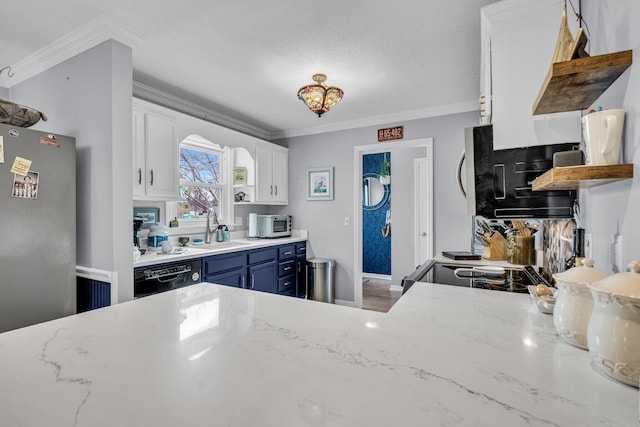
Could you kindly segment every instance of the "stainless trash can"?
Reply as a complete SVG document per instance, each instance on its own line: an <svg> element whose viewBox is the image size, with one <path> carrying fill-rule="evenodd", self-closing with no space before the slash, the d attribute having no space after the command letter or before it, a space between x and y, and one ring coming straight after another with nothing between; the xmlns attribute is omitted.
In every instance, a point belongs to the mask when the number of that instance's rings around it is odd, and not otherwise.
<svg viewBox="0 0 640 427"><path fill-rule="evenodd" d="M307 259L307 298L312 300L325 302L334 303L335 299L334 295L335 287L335 267L336 261L333 259L317 258Z"/></svg>

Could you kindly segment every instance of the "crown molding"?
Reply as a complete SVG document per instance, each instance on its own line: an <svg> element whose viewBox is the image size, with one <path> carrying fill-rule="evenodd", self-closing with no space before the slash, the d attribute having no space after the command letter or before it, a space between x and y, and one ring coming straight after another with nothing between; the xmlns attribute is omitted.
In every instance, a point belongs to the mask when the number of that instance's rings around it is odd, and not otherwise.
<svg viewBox="0 0 640 427"><path fill-rule="evenodd" d="M263 129L249 124L230 116L213 111L179 97L172 95L134 80L133 83L133 96L140 99L174 110L202 120L262 139L269 140L271 133Z"/></svg>
<svg viewBox="0 0 640 427"><path fill-rule="evenodd" d="M500 1L481 7L481 17L484 19L490 19L494 21L498 21L507 19L511 19L515 16L521 17L525 14L542 7L546 4L557 4L559 12L562 10L563 0L512 0L508 1Z"/></svg>
<svg viewBox="0 0 640 427"><path fill-rule="evenodd" d="M143 40L129 30L124 28L105 16L99 16L53 42L16 63L11 65L14 76L10 78L5 75L0 76L0 86L10 88L61 63L106 41L112 39L133 48Z"/></svg>
<svg viewBox="0 0 640 427"><path fill-rule="evenodd" d="M271 134L271 141L279 139L288 138L358 128L372 126L379 126L388 123L397 123L407 121L475 111L478 111L478 101L474 100L424 109L408 111L394 114L374 116L364 119L340 122L329 125L285 130Z"/></svg>

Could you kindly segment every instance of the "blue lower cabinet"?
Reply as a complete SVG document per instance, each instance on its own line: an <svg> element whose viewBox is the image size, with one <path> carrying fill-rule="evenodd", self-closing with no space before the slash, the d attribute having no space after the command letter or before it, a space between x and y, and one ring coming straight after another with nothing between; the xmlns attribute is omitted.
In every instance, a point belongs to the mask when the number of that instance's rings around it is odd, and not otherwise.
<svg viewBox="0 0 640 427"><path fill-rule="evenodd" d="M250 265L248 268L248 288L251 289L264 292L275 293L276 291L277 263L273 260L268 262L256 265Z"/></svg>
<svg viewBox="0 0 640 427"><path fill-rule="evenodd" d="M295 295L300 298L306 298L307 294L307 275L306 252L306 242L297 242L295 245L296 259L296 290Z"/></svg>
<svg viewBox="0 0 640 427"><path fill-rule="evenodd" d="M297 242L265 248L208 256L203 261L203 271L204 281L223 285L291 296L306 297L306 242Z"/></svg>
<svg viewBox="0 0 640 427"><path fill-rule="evenodd" d="M296 291L295 295L300 298L306 298L307 294L307 272L306 255L300 255L296 257Z"/></svg>
<svg viewBox="0 0 640 427"><path fill-rule="evenodd" d="M205 277L205 281L212 283L235 287L242 288L246 287L246 281L245 277L244 268L233 270L225 272L215 274Z"/></svg>

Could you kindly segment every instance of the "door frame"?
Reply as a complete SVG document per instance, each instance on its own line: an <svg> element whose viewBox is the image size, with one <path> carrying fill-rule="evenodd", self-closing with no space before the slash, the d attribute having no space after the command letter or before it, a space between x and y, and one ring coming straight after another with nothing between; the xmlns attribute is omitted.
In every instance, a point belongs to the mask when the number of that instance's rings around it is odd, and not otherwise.
<svg viewBox="0 0 640 427"><path fill-rule="evenodd" d="M353 185L354 193L353 220L354 234L354 262L353 266L354 276L354 305L360 309L363 303L362 292L362 204L362 159L363 155L385 152L391 152L393 157L393 151L396 150L425 147L428 167L429 171L431 190L429 196L430 203L428 204L431 210L428 214L433 219L433 193L432 188L433 178L433 138L419 138L421 139L395 141L364 145L354 146L354 165L353 169L354 173ZM433 231L429 235L431 249L433 246Z"/></svg>

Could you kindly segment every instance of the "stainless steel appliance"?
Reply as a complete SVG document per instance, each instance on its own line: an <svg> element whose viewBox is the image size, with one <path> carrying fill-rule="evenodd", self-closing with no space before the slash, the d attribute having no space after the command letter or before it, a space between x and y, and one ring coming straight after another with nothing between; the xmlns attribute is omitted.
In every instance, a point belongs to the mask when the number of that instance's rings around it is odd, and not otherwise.
<svg viewBox="0 0 640 427"><path fill-rule="evenodd" d="M416 282L425 282L456 286L521 293L528 293L527 285L549 284L532 266L514 267L504 267L501 272L484 266L480 263L458 263L446 261L429 260L421 265L411 274L402 280L403 294Z"/></svg>
<svg viewBox="0 0 640 427"><path fill-rule="evenodd" d="M134 298L139 298L195 284L201 282L202 260L196 259L149 267L141 267L134 270Z"/></svg>
<svg viewBox="0 0 640 427"><path fill-rule="evenodd" d="M76 313L76 161L75 138L8 125L0 124L0 215L2 227L0 250L0 332L30 325Z"/></svg>
<svg viewBox="0 0 640 427"><path fill-rule="evenodd" d="M274 238L291 236L292 232L292 217L287 215L257 215L257 227L258 237L263 238Z"/></svg>
<svg viewBox="0 0 640 427"><path fill-rule="evenodd" d="M498 150L493 150L493 131L492 124L465 129L465 151L458 169L458 180L462 188L461 170L463 159L466 164L466 187L467 213L471 215L480 215L489 219L508 218L572 218L576 192L567 190L532 191L532 181L553 167L553 153L579 149L579 143L570 143L546 145Z"/></svg>

